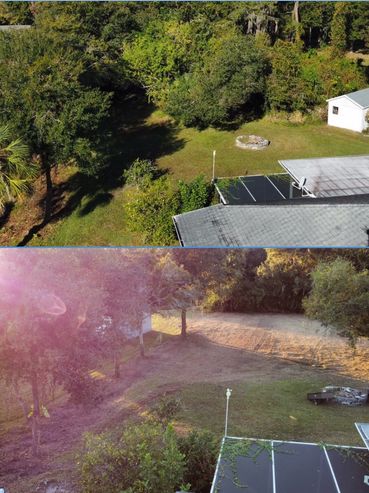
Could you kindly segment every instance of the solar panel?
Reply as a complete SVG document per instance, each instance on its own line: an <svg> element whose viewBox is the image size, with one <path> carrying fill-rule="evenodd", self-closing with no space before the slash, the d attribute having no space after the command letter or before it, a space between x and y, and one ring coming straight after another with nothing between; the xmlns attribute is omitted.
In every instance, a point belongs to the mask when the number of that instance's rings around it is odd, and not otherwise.
<svg viewBox="0 0 369 493"><path fill-rule="evenodd" d="M289 175L285 173L281 173L268 176L258 175L243 176L230 179L219 179L215 185L217 190L224 205L245 205L258 203L279 202L289 198L291 192L290 187L291 180ZM297 195L293 193L293 198Z"/></svg>
<svg viewBox="0 0 369 493"><path fill-rule="evenodd" d="M326 446L316 444L299 442L261 440L234 438L226 438L223 443L222 448L212 486L211 493L239 493L243 491L252 493L369 493L369 453L367 449L358 447Z"/></svg>

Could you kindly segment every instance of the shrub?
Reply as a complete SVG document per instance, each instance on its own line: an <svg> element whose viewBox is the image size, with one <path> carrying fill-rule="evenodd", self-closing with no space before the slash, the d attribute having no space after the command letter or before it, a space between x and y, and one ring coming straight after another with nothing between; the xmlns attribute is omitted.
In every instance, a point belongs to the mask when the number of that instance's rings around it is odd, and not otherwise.
<svg viewBox="0 0 369 493"><path fill-rule="evenodd" d="M179 398L174 396L162 395L158 400L151 408L151 412L155 419L161 424L167 426L170 421L177 415L181 408L181 402Z"/></svg>
<svg viewBox="0 0 369 493"><path fill-rule="evenodd" d="M180 181L178 185L181 203L181 212L187 212L201 208L209 205L211 201L213 193L213 187L208 183L203 175L200 175L191 182L187 183Z"/></svg>
<svg viewBox="0 0 369 493"><path fill-rule="evenodd" d="M152 160L144 159L137 158L128 169L123 172L123 177L126 183L130 185L137 185L142 188L146 187L158 176L158 171L156 163Z"/></svg>
<svg viewBox="0 0 369 493"><path fill-rule="evenodd" d="M207 184L203 176L198 177L189 183L178 182L177 188L166 176L162 176L145 187L140 189L137 194L135 199L127 205L127 220L128 226L132 231L144 234L145 243L151 245L173 245L176 241L176 237L172 217L179 213L197 209L209 205L212 195L212 188L210 184Z"/></svg>
<svg viewBox="0 0 369 493"><path fill-rule="evenodd" d="M127 222L131 231L142 233L146 244L155 245L171 245L176 241L176 237L174 227L172 220L172 216L178 213L180 206L180 200L178 192L165 176L153 182L146 188L139 191L135 199L127 205Z"/></svg>
<svg viewBox="0 0 369 493"><path fill-rule="evenodd" d="M191 484L191 491L198 493L208 493L214 473L217 456L219 452L219 444L214 435L209 432L204 432L192 431L188 436L179 438L179 446L180 450L185 457L186 466L184 473L184 482Z"/></svg>
<svg viewBox="0 0 369 493"><path fill-rule="evenodd" d="M170 426L163 430L159 424L145 423L128 427L119 440L114 440L106 435L86 435L83 453L78 464L80 470L83 493L116 493L120 492L131 493L172 493L181 486L185 467L184 456L179 449L175 432Z"/></svg>

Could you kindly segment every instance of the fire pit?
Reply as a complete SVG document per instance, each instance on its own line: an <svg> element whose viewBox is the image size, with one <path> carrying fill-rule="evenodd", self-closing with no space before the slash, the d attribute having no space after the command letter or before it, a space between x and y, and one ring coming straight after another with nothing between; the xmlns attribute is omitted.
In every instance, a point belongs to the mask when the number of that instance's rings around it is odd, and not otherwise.
<svg viewBox="0 0 369 493"><path fill-rule="evenodd" d="M307 394L307 398L315 404L319 404L327 402L334 402L342 405L355 406L364 404L368 402L368 390L362 390L356 389L349 387L344 387L326 386L318 392L312 393Z"/></svg>
<svg viewBox="0 0 369 493"><path fill-rule="evenodd" d="M270 143L270 141L259 136L255 135L241 135L236 138L236 142L235 145L240 148L243 149L256 150L260 150L266 148Z"/></svg>

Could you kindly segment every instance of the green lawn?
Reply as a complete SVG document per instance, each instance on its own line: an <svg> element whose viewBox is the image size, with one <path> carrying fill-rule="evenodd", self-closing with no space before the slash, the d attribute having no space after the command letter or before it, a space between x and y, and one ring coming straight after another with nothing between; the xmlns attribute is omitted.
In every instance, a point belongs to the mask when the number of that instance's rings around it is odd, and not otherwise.
<svg viewBox="0 0 369 493"><path fill-rule="evenodd" d="M133 109L132 106L120 112L126 116L120 119L115 116L116 122L112 144L113 166L107 173L117 176L136 157L150 157L156 159L160 167L167 170L171 179L188 181L203 173L210 180L212 171L212 149L217 150L216 167L216 176L232 176L273 172L281 170L278 164L279 159L359 154L369 153L369 138L352 132L328 127L322 124L294 124L279 122L273 122L266 118L246 124L234 131L225 131L210 129L202 131L177 127L166 115L143 106ZM105 183L101 190L87 191L72 212L66 217L47 227L42 238L36 236L29 245L142 245L142 239L137 235L133 235L126 227L124 215L124 206L132 197L133 191L120 186L117 180L109 189ZM234 145L235 137L241 134L258 134L272 141L267 149L260 151L241 150Z"/></svg>
<svg viewBox="0 0 369 493"><path fill-rule="evenodd" d="M368 420L368 406L356 407L342 406L334 404L315 406L306 399L306 394L327 384L319 379L302 380L298 379L290 379L271 382L245 383L234 382L229 384L233 391L230 402L228 435L252 438L279 439L321 443L355 445L363 445L353 423ZM221 437L224 431L225 397L226 384L220 385L208 383L195 383L184 388L180 394L183 404L183 409L178 421L184 426L194 427L209 430Z"/></svg>

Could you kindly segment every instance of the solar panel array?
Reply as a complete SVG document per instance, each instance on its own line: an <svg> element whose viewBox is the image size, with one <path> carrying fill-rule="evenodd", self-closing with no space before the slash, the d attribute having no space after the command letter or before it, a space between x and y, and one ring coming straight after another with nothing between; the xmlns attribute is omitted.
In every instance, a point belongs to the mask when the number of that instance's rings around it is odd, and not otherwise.
<svg viewBox="0 0 369 493"><path fill-rule="evenodd" d="M235 439L227 438L223 446L212 488L211 493L237 493L241 492L256 493L369 493L369 451L364 448L354 447L326 446L315 444L296 442Z"/></svg>
<svg viewBox="0 0 369 493"><path fill-rule="evenodd" d="M232 179L219 180L215 185L224 205L248 205L260 203L276 202L280 202L290 198L301 197L301 192L296 189L291 187L291 179L288 173L278 173L280 174L262 175L242 176Z"/></svg>
<svg viewBox="0 0 369 493"><path fill-rule="evenodd" d="M325 198L330 197L346 196L366 194L369 192L369 155L361 156L333 157L327 158L287 160L279 161L281 165L291 176L296 182L300 182L301 178L306 178L305 189L317 197Z"/></svg>

